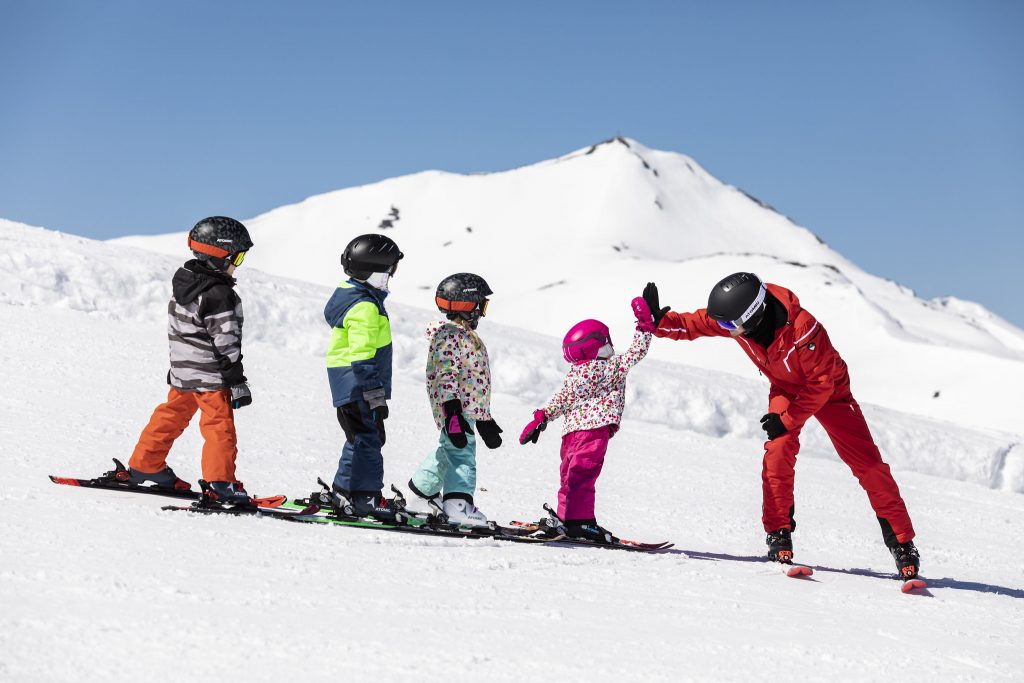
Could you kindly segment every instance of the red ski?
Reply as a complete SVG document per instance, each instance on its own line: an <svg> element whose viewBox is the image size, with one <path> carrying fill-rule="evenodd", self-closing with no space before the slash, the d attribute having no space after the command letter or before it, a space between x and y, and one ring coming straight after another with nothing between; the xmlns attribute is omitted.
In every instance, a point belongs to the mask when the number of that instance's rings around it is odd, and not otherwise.
<svg viewBox="0 0 1024 683"><path fill-rule="evenodd" d="M118 479L116 473L127 470L120 461L114 459L115 469L100 476L92 479L82 479L48 475L52 482L56 484L88 488L146 494L191 500L199 500L202 494L198 491L187 489L173 489L148 485L137 485ZM282 495L259 498L251 498L259 508L277 508L287 501L287 497Z"/></svg>
<svg viewBox="0 0 1024 683"><path fill-rule="evenodd" d="M901 587L901 591L904 593L910 593L914 591L919 591L924 589L928 586L925 581L919 578L914 578L905 580Z"/></svg>
<svg viewBox="0 0 1024 683"><path fill-rule="evenodd" d="M792 564L784 567L784 571L786 576L794 578L804 578L809 577L813 574L813 570L809 567L802 565Z"/></svg>

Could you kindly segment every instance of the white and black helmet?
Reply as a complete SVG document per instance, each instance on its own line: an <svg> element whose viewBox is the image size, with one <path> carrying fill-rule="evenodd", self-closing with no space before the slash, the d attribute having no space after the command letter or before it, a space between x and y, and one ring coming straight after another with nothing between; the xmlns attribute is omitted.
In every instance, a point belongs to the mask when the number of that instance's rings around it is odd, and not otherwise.
<svg viewBox="0 0 1024 683"><path fill-rule="evenodd" d="M404 256L394 241L383 235L371 233L359 236L350 241L341 255L340 260L346 274L358 280L366 280L374 273L386 273L393 275L399 262Z"/></svg>
<svg viewBox="0 0 1024 683"><path fill-rule="evenodd" d="M763 317L766 307L765 299L767 294L766 286L756 274L745 272L739 272L726 277L716 284L710 293L707 308L708 316L717 321L721 327L731 330L741 328L748 331L754 329Z"/></svg>

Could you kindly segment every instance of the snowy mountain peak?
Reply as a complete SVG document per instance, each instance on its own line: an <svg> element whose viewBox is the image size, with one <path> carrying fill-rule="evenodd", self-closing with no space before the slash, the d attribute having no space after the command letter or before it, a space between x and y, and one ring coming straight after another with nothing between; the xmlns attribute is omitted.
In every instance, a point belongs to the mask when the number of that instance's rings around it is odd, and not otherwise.
<svg viewBox="0 0 1024 683"><path fill-rule="evenodd" d="M650 280L659 283L664 303L682 311L703 307L713 284L729 273L745 270L796 291L804 305L822 321L852 368L855 389L862 399L943 419L962 421L967 414L979 426L1019 431L1019 417L1011 407L1024 404L1024 332L980 308L970 313L960 304L924 301L902 286L867 273L763 201L715 178L685 154L649 148L630 138L615 137L553 159L498 173L467 175L429 171L323 194L246 220L256 243L245 266L330 286L342 277L337 254L357 234L384 230L399 243L406 256L392 290L393 300L430 309L430 293L441 278L453 272L470 271L483 274L496 292L489 315L492 320L558 337L579 319L597 317L608 323L616 340L632 334L628 303ZM729 344L707 340L689 344L655 343L654 357L756 377L746 358ZM183 256L181 233L163 236L123 238L118 242ZM989 377L1005 378L994 407L979 411L976 397L991 391ZM966 362L976 369L970 374L961 370Z"/></svg>

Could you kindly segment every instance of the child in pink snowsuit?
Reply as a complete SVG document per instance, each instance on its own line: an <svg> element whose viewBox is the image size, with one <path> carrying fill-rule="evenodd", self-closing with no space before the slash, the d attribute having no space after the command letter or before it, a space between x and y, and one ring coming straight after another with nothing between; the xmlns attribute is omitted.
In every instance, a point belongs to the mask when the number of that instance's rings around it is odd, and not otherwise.
<svg viewBox="0 0 1024 683"><path fill-rule="evenodd" d="M607 326L596 320L585 320L572 327L563 340L563 354L571 365L562 387L552 396L543 408L535 411L533 419L522 432L519 443L536 442L549 420L564 414L561 451L561 484L558 495L558 516L562 520L569 535L600 541L611 541L611 534L597 525L594 509L596 481L602 469L609 440L618 430L624 408L627 373L648 353L653 331L641 324L649 310L643 299L633 300L633 308L638 320L637 332L629 349L623 354L615 355Z"/></svg>

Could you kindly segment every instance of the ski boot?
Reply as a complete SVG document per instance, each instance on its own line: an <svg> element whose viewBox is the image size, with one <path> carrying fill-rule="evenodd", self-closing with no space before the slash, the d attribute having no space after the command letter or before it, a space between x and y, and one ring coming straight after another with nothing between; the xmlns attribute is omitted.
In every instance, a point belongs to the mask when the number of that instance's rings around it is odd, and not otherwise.
<svg viewBox="0 0 1024 683"><path fill-rule="evenodd" d="M99 479L138 486L142 485L147 481L152 482L155 488L179 491L191 491L191 484L177 477L170 467L166 467L155 473L146 473L130 468L126 468L116 457L113 461L115 465L115 469L103 474Z"/></svg>
<svg viewBox="0 0 1024 683"><path fill-rule="evenodd" d="M336 512L342 515L352 517L368 517L384 522L403 524L409 520L409 514L405 512L405 498L392 486L392 490L396 492L395 498L385 498L381 492L346 492L333 486L330 507Z"/></svg>
<svg viewBox="0 0 1024 683"><path fill-rule="evenodd" d="M210 482L199 480L202 491L202 497L199 504L217 506L229 505L240 507L250 506L255 508L255 503L246 491L243 484L239 482L216 481Z"/></svg>
<svg viewBox="0 0 1024 683"><path fill-rule="evenodd" d="M448 524L448 519L443 508L444 504L440 493L430 496L426 495L417 488L411 479L407 484L414 497L410 505L406 508L411 512L427 516L428 522L439 524Z"/></svg>
<svg viewBox="0 0 1024 683"><path fill-rule="evenodd" d="M791 535L791 531L786 528L782 528L776 531L767 533L766 542L768 546L767 557L773 561L785 564L792 564L793 558L793 548Z"/></svg>
<svg viewBox="0 0 1024 683"><path fill-rule="evenodd" d="M449 523L465 527L486 528L491 528L495 526L471 501L461 497L451 497L444 500L443 505L443 512Z"/></svg>
<svg viewBox="0 0 1024 683"><path fill-rule="evenodd" d="M895 561L900 578L905 581L916 578L918 574L920 563L920 555L912 540L907 542L894 544L889 549Z"/></svg>
<svg viewBox="0 0 1024 683"><path fill-rule="evenodd" d="M583 540L601 544L612 544L619 540L610 532L597 524L596 519L592 518L581 520L568 520L564 522L567 537L576 540Z"/></svg>

